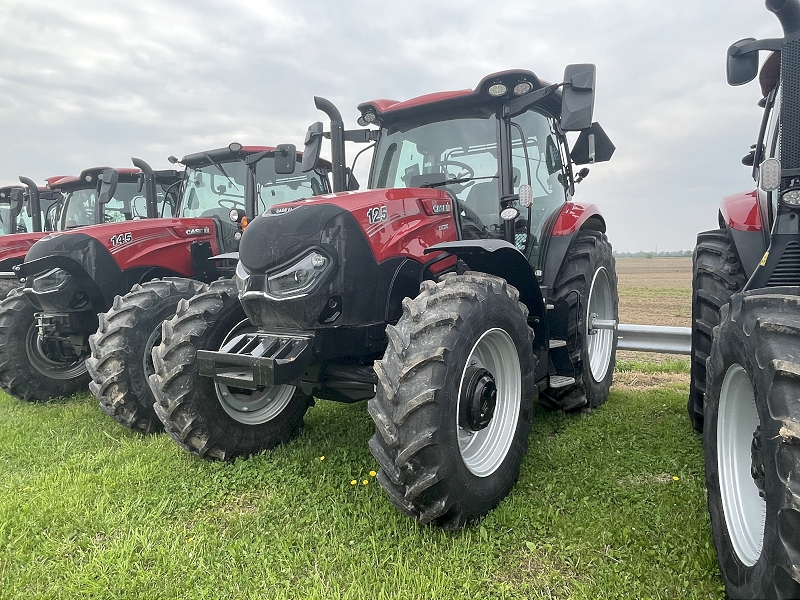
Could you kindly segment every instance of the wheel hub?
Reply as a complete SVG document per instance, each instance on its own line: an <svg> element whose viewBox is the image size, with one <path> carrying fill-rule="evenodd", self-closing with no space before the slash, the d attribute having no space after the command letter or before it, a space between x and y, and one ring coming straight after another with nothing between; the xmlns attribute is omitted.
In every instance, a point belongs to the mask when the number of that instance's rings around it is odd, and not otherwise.
<svg viewBox="0 0 800 600"><path fill-rule="evenodd" d="M497 387L493 376L487 369L471 366L466 371L464 377L464 385L461 392L459 412L459 425L464 429L471 431L479 431L487 427L493 418L497 401Z"/></svg>
<svg viewBox="0 0 800 600"><path fill-rule="evenodd" d="M765 468L762 441L761 440L761 427L759 425L754 432L751 444L751 475L758 489L759 495L762 499L765 498Z"/></svg>

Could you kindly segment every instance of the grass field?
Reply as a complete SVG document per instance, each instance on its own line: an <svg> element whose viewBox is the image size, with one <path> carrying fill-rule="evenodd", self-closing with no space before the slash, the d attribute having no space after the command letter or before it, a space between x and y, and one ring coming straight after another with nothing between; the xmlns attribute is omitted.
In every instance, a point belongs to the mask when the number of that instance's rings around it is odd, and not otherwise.
<svg viewBox="0 0 800 600"><path fill-rule="evenodd" d="M685 360L647 362L636 356L621 359L614 387L606 405L590 414L560 414L538 409L520 479L512 494L480 524L454 534L419 526L393 508L371 474L377 467L366 446L373 427L362 403L350 406L321 402L309 412L301 437L270 453L229 464L207 463L187 455L164 434L144 437L120 427L103 415L88 394L45 405L31 405L0 396L0 598L714 598L723 596L707 519L700 441L690 428L685 410L688 374ZM634 286L657 298L660 280L647 278ZM620 260L620 293L625 311L626 265Z"/></svg>

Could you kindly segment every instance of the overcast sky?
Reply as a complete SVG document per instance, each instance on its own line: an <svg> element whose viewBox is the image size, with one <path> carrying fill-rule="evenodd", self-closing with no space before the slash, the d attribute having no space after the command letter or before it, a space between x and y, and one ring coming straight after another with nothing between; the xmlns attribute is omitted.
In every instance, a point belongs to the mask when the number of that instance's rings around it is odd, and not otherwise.
<svg viewBox="0 0 800 600"><path fill-rule="evenodd" d="M779 24L759 0L549 0L479 0L327 1L241 0L99 1L0 0L0 184L15 183L19 174L41 181L51 175L74 174L91 165L130 166L130 156L142 157L158 169L170 166L165 159L238 142L249 144L301 143L308 124L325 117L313 107L313 95L325 96L339 106L348 127L356 127L357 103L381 97L401 100L436 91L472 88L488 73L511 68L529 69L548 81L560 81L567 63L592 62L598 66L595 116L618 147L612 161L592 167L590 176L578 186L575 200L596 203L607 219L609 239L617 251L691 250L697 232L715 227L718 202L725 195L754 188L749 169L739 162L756 138L760 117L758 84L731 89L725 83L725 50L733 41L745 37L780 37Z"/></svg>

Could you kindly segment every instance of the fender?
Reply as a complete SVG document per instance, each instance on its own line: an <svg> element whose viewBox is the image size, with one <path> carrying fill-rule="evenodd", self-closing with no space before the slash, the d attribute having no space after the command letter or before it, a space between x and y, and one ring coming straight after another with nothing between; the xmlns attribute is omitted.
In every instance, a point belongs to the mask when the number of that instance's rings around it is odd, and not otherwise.
<svg viewBox="0 0 800 600"><path fill-rule="evenodd" d="M719 226L727 229L743 267L748 277L752 275L766 251L768 242L765 238L765 233L759 203L757 190L751 192L734 194L724 197L720 203L719 216Z"/></svg>
<svg viewBox="0 0 800 600"><path fill-rule="evenodd" d="M594 204L567 202L561 208L556 215L549 235L542 235L545 241L543 251L545 259L540 262L543 266L542 282L547 289L551 289L567 251L577 231L585 229L606 233L606 223L599 210ZM547 225L543 230L547 232Z"/></svg>
<svg viewBox="0 0 800 600"><path fill-rule="evenodd" d="M534 329L534 351L539 360L537 367L537 381L546 376L548 367L547 354L549 337L546 327L546 310L540 287L532 268L523 254L512 244L504 240L486 239L488 240L470 240L440 243L425 249L425 253L444 251L455 255L467 264L471 270L495 275L504 279L520 292L520 301L526 305L529 311L528 323Z"/></svg>

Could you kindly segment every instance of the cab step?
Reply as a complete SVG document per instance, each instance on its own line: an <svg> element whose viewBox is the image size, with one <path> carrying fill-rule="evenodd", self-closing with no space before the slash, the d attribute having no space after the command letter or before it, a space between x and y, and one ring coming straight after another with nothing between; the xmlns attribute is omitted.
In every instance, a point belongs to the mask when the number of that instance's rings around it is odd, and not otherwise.
<svg viewBox="0 0 800 600"><path fill-rule="evenodd" d="M565 347L567 344L566 340L552 339L549 342L549 348L552 349L561 347Z"/></svg>
<svg viewBox="0 0 800 600"><path fill-rule="evenodd" d="M551 375L549 379L549 384L550 388L560 388L567 387L576 383L575 377L562 376L556 375Z"/></svg>

